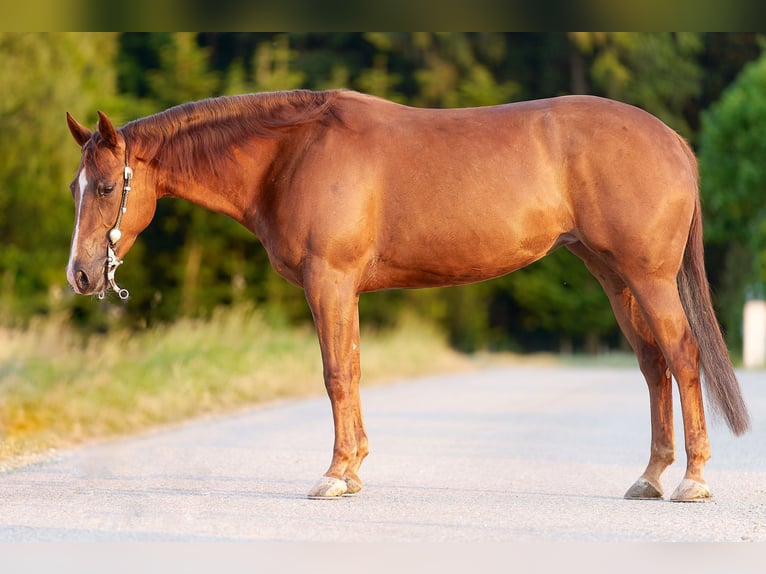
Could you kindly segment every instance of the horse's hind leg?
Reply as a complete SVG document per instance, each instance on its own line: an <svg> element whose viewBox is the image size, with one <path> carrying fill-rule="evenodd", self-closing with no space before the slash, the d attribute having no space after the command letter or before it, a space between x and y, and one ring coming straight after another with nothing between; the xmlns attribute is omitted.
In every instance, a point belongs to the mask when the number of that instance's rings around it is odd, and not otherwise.
<svg viewBox="0 0 766 574"><path fill-rule="evenodd" d="M660 478L665 469L673 462L675 457L673 425L673 413L671 380L665 359L650 330L633 294L619 276L607 266L605 262L582 244L578 243L567 247L574 253L581 258L593 275L598 279L609 299L617 321L635 353L649 389L651 420L651 449L649 462L643 474L626 492L625 497L632 499L655 499L664 497Z"/></svg>
<svg viewBox="0 0 766 574"><path fill-rule="evenodd" d="M623 332L632 331L631 335L626 335L635 351L640 367L648 386L650 401L651 423L651 443L650 458L646 468L642 475L625 493L625 498L634 499L650 499L663 497L663 490L660 479L662 473L675 459L673 407L672 400L672 380L665 358L650 331L634 296L626 286L624 297L623 309L633 329L623 329Z"/></svg>
<svg viewBox="0 0 766 574"><path fill-rule="evenodd" d="M703 405L699 365L699 348L693 335L681 302L675 276L663 278L643 276L631 281L631 288L635 294L650 328L668 362L678 384L683 419L687 465L684 479L671 496L671 500L682 501L704 500L710 497L710 492L702 477L703 466L711 458Z"/></svg>

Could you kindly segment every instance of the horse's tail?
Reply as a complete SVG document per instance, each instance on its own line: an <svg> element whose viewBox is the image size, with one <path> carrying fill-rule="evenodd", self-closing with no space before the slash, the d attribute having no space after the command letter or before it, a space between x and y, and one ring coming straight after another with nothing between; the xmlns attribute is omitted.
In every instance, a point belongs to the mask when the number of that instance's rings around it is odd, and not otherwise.
<svg viewBox="0 0 766 574"><path fill-rule="evenodd" d="M700 363L708 397L711 401L714 412L723 416L731 431L738 436L750 429L750 420L719 324L716 318L704 265L702 230L702 218L699 192L697 188L695 200L696 203L681 268L677 280L681 301L699 348ZM686 142L681 141L697 177L697 167L696 158Z"/></svg>

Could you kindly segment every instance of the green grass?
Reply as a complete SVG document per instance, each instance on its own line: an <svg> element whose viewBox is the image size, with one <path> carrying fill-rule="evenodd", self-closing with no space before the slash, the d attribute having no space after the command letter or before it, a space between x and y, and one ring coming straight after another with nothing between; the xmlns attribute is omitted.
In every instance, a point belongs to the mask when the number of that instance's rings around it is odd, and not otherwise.
<svg viewBox="0 0 766 574"><path fill-rule="evenodd" d="M245 307L216 312L210 320L183 319L171 325L142 332L123 331L84 338L62 319L39 320L22 330L0 330L0 468L21 465L48 450L141 431L195 417L228 412L278 398L324 394L321 360L315 334L312 328L278 328L268 323L258 311ZM471 360L452 350L434 328L406 319L395 329L383 332L365 332L362 336L363 384L367 384L423 374L471 368Z"/></svg>

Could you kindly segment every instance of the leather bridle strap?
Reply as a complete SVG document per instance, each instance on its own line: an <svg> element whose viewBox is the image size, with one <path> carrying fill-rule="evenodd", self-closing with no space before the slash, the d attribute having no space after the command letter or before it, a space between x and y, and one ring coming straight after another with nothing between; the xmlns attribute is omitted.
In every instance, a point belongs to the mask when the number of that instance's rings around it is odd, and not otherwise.
<svg viewBox="0 0 766 574"><path fill-rule="evenodd" d="M116 256L114 248L121 238L122 234L120 227L123 216L127 209L127 201L129 193L131 189L131 181L134 173L127 163L127 157L124 169L124 178L122 194L120 206L115 224L108 233L107 256L105 266L105 276L107 285L107 289L111 289L116 292L120 299L124 300L129 297L129 291L118 286L115 280L115 275L116 269L124 262ZM104 299L106 289L97 295L99 299Z"/></svg>

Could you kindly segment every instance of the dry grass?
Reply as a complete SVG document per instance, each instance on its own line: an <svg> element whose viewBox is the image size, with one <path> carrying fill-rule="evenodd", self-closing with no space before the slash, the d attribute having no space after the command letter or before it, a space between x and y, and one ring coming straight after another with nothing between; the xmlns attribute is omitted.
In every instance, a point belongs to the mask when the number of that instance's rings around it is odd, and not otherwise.
<svg viewBox="0 0 766 574"><path fill-rule="evenodd" d="M139 431L198 416L221 413L277 398L324 393L321 362L316 336L311 328L276 328L266 322L260 313L248 307L217 312L209 321L187 320L138 334L125 331L84 339L63 320L50 319L36 322L23 330L0 330L0 467L14 466L46 450ZM429 373L471 368L471 360L451 350L435 329L409 319L392 331L365 333L362 338L363 380L366 384Z"/></svg>

